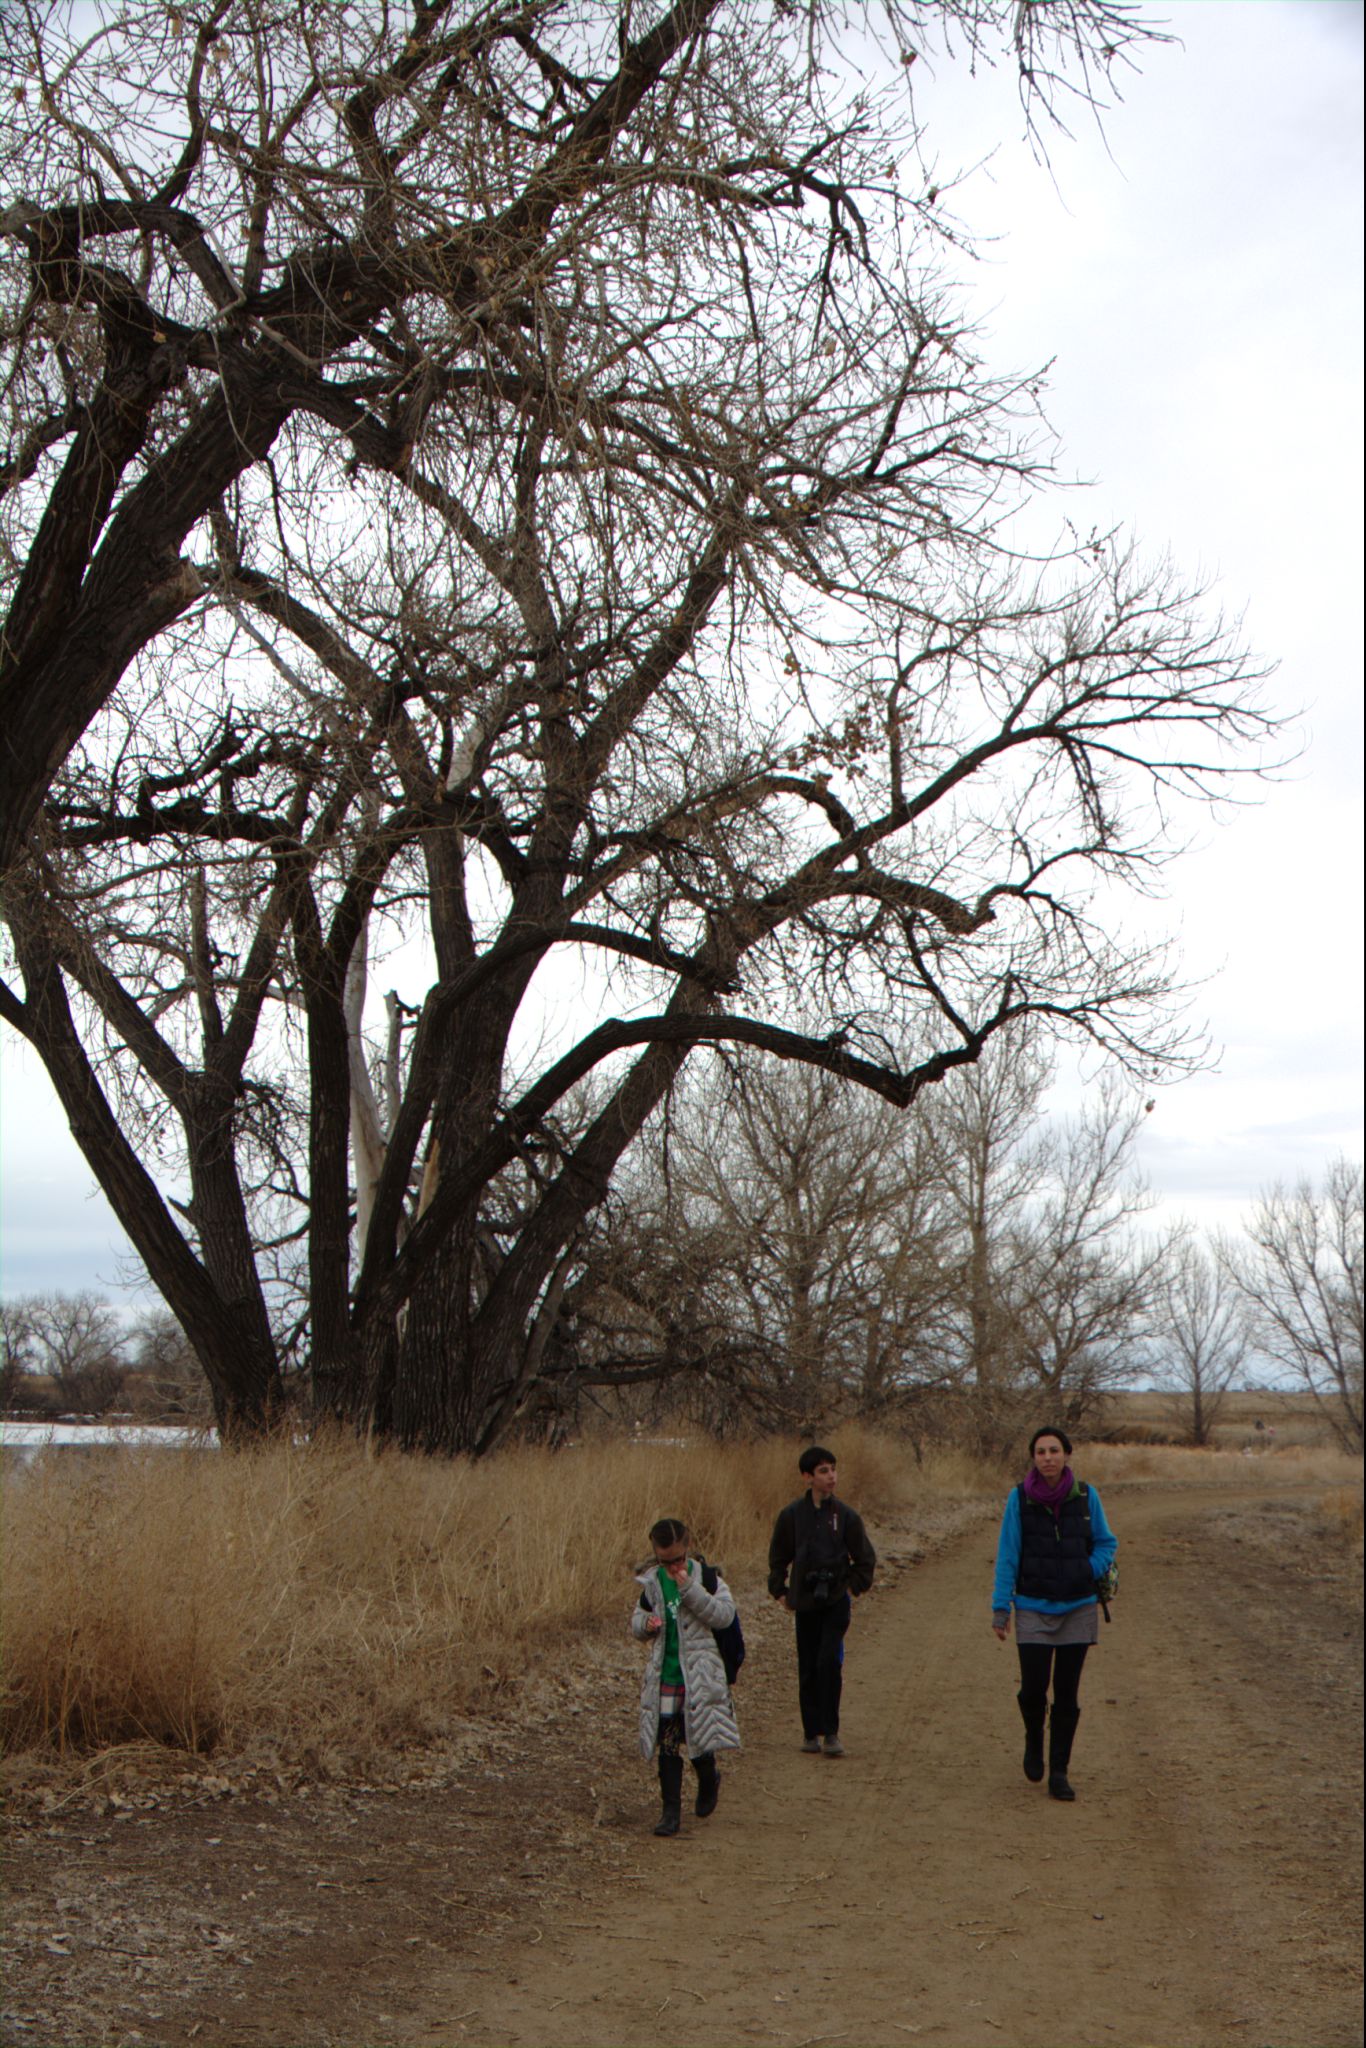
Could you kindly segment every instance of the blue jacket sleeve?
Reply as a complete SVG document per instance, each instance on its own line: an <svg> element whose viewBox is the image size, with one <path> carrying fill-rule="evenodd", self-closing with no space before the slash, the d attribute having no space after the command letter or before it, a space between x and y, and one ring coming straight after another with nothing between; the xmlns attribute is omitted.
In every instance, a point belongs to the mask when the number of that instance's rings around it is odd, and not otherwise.
<svg viewBox="0 0 1366 2048"><path fill-rule="evenodd" d="M1116 1556L1119 1541L1109 1526L1099 1494L1093 1485L1088 1485L1093 1543L1090 1558L1092 1573L1098 1579L1103 1576Z"/></svg>
<svg viewBox="0 0 1366 2048"><path fill-rule="evenodd" d="M1012 1488L1005 1505L998 1541L992 1602L992 1613L1008 1612L1012 1607L1019 1567L1021 1547L1021 1523L1018 1491Z"/></svg>

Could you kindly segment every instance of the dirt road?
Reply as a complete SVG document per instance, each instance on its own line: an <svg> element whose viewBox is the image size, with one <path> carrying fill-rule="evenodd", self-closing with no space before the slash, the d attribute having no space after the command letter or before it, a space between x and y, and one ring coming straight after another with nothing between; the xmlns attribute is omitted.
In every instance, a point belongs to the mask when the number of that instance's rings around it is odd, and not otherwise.
<svg viewBox="0 0 1366 2048"><path fill-rule="evenodd" d="M538 1718L507 1726L494 1749L445 1784L378 1795L315 1787L312 1798L207 1790L196 1805L129 1801L104 1814L70 1809L11 1830L5 1871L9 1927L3 2042L290 2048L489 2048L663 2048L770 2041L777 2048L999 2048L1217 2048L1331 2048L1360 2041L1360 1605L1351 1571L1302 1494L1129 1487L1106 1499L1123 1544L1123 1592L1086 1672L1070 1808L1022 1778L1013 1650L995 1643L985 1613L993 1532L985 1523L933 1557L889 1571L857 1614L848 1652L844 1762L800 1755L787 1624L752 1598L745 1615L754 1650L740 1685L745 1754L727 1775L719 1814L668 1843L653 1839L649 1774L630 1757L632 1645L605 1645L577 1691L548 1683ZM584 1700L607 1697L624 1709L593 1717Z"/></svg>
<svg viewBox="0 0 1366 2048"><path fill-rule="evenodd" d="M1276 1571L1280 1602L1266 1602L1265 1576L1277 1529L1296 1534L1294 1505L1208 1496L1152 1497L1133 1490L1111 1508L1124 1540L1124 1594L1089 1663L1075 1766L1079 1803L1062 1808L1022 1777L1012 1649L999 1646L985 1623L989 1531L915 1573L855 1627L847 1667L846 1761L801 1756L790 1698L765 1701L719 1815L671 1844L643 1840L629 1867L477 1973L463 1972L447 1986L448 2014L421 2041L446 2041L452 2016L463 2040L503 2044L826 2042L1040 2048L1069 2044L1347 2043L1361 2039L1356 1946L1342 1916L1360 1867L1351 1824L1361 1765L1338 1669L1305 1669L1308 1641L1329 1635L1350 1651L1352 1618L1311 1579L1292 1577L1290 1541ZM1233 1551L1215 1584L1199 1561Z"/></svg>

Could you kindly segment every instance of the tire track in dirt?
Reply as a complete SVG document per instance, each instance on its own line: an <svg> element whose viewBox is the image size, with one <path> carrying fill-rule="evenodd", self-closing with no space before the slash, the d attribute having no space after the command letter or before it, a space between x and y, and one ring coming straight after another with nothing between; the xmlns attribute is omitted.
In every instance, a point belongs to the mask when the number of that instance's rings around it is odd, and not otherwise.
<svg viewBox="0 0 1366 2048"><path fill-rule="evenodd" d="M1339 1601L1310 1616L1287 1581L1294 1545L1274 1545L1241 1590L1209 1560L1243 1540L1222 1526L1241 1514L1253 1539L1268 1526L1266 1491L1116 1488L1114 1520L1123 1540L1124 1594L1088 1663L1074 1767L1079 1803L1062 1807L1022 1778L1013 1646L999 1646L986 1625L992 1533L981 1529L907 1576L858 1614L849 1649L844 1763L799 1755L794 1681L741 1714L747 1752L727 1776L719 1815L664 1843L645 1833L614 1872L586 1870L580 1900L490 1958L430 1979L431 2026L412 2041L573 2048L759 2043L933 2048L1208 2047L1235 2041L1271 2048L1334 2048L1361 2040L1359 1977L1350 1924L1360 1865L1350 1776L1352 1701L1309 1643L1342 1642L1349 1612ZM1313 1728L1305 1723L1308 1664L1329 1695Z"/></svg>

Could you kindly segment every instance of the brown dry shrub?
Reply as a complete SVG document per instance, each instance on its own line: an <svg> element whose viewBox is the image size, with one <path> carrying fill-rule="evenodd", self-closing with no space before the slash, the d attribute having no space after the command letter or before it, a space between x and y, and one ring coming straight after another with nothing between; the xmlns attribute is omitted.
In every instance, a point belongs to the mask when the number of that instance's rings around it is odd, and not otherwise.
<svg viewBox="0 0 1366 2048"><path fill-rule="evenodd" d="M518 1448L479 1464L369 1454L354 1443L278 1445L232 1456L206 1451L49 1452L4 1489L5 1573L0 1615L6 1651L0 1730L5 1748L84 1752L143 1741L203 1753L268 1743L286 1757L331 1750L356 1755L442 1738L459 1720L585 1635L626 1617L650 1524L667 1513L689 1520L698 1547L740 1579L761 1569L775 1510L796 1491L796 1444L721 1445L683 1438L585 1445L560 1452ZM917 1466L902 1444L847 1426L838 1433L841 1492L877 1517L909 1495L947 1499L997 1490L1000 1480L952 1453Z"/></svg>
<svg viewBox="0 0 1366 2048"><path fill-rule="evenodd" d="M1363 1549L1363 1491L1359 1481L1356 1486L1343 1486L1335 1488L1323 1496L1319 1508L1320 1516L1334 1542L1342 1548L1359 1556Z"/></svg>

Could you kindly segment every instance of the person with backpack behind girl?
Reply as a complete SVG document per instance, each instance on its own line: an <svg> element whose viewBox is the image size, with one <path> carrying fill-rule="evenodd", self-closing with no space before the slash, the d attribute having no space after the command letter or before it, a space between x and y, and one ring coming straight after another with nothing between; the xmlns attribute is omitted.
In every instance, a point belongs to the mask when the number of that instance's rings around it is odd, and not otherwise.
<svg viewBox="0 0 1366 2048"><path fill-rule="evenodd" d="M1044 1738L1051 1676L1053 1700L1048 1727L1047 1789L1053 1798L1071 1802L1076 1796L1067 1776L1079 1716L1078 1689L1088 1648L1097 1641L1099 1589L1112 1570L1118 1545L1095 1487L1076 1481L1069 1463L1073 1445L1061 1428L1043 1427L1030 1440L1030 1469L1007 1498L998 1541L991 1622L998 1640L1007 1640L1013 1605L1020 1672L1019 1706L1025 1725L1024 1773L1034 1783L1045 1777Z"/></svg>
<svg viewBox="0 0 1366 2048"><path fill-rule="evenodd" d="M647 1761L657 1753L662 1811L653 1833L664 1837L680 1832L684 1746L697 1776L696 1816L703 1819L715 1811L719 1796L718 1751L741 1746L725 1666L713 1631L727 1629L735 1619L735 1602L723 1579L688 1552L689 1533L683 1521L664 1517L648 1532L654 1558L635 1574L642 1590L630 1624L634 1635L653 1644L641 1685L639 1717L640 1752Z"/></svg>

